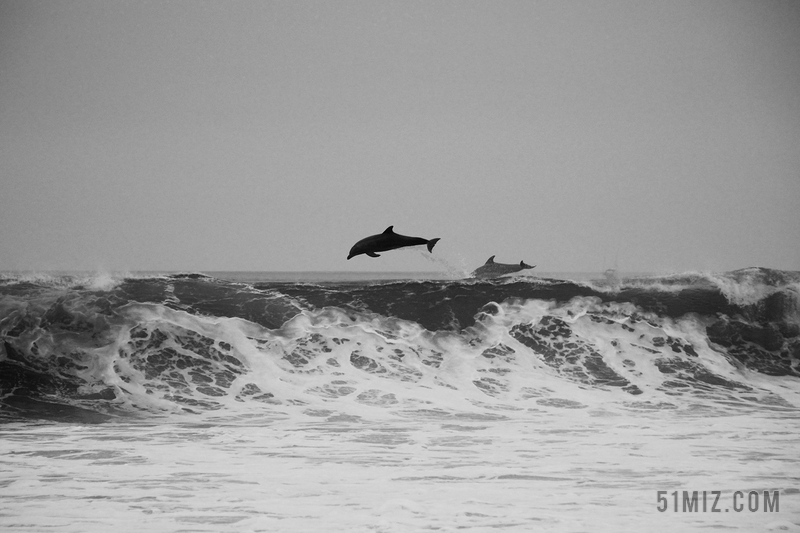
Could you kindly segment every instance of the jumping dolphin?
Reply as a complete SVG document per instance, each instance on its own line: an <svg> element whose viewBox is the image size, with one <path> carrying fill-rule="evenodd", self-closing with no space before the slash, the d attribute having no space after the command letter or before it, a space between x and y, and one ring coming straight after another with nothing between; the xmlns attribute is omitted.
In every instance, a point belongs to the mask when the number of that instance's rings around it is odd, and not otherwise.
<svg viewBox="0 0 800 533"><path fill-rule="evenodd" d="M382 252L404 247L426 244L429 252L432 252L433 247L441 239L435 238L430 240L418 237L410 237L397 234L393 231L393 226L389 226L383 233L364 238L356 243L351 249L347 258L348 260L357 255L365 254L371 257L380 257L376 252Z"/></svg>
<svg viewBox="0 0 800 533"><path fill-rule="evenodd" d="M494 256L491 256L484 265L472 272L471 276L478 278L489 278L498 277L507 274L518 272L522 270L535 268L536 267L525 264L522 260L518 265L514 264L494 263Z"/></svg>

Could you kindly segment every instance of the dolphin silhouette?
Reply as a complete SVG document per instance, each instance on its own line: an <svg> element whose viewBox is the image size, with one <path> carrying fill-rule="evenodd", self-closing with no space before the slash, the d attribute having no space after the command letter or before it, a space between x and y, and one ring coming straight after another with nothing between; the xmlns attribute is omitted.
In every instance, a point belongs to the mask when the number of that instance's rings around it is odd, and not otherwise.
<svg viewBox="0 0 800 533"><path fill-rule="evenodd" d="M518 265L514 264L494 263L494 256L491 256L484 265L472 272L471 276L478 278L489 278L498 277L503 275L517 272L522 270L535 268L536 267L525 264L522 260Z"/></svg>
<svg viewBox="0 0 800 533"><path fill-rule="evenodd" d="M383 233L367 237L357 242L351 249L347 258L348 260L357 255L365 254L371 257L380 257L376 252L382 252L404 247L426 244L429 252L432 252L433 247L441 239L435 238L430 240L418 237L412 237L396 234L393 230L393 226L389 226Z"/></svg>

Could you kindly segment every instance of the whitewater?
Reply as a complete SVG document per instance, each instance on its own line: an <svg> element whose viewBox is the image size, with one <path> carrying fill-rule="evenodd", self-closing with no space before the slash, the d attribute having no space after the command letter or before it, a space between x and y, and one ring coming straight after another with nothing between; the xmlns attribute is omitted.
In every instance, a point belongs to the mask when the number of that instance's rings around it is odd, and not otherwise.
<svg viewBox="0 0 800 533"><path fill-rule="evenodd" d="M516 531L588 532L649 531L800 531L800 273L750 267L732 272L575 278L525 274L489 280L451 279L447 276L331 273L0 274L0 526L4 531L95 532Z"/></svg>

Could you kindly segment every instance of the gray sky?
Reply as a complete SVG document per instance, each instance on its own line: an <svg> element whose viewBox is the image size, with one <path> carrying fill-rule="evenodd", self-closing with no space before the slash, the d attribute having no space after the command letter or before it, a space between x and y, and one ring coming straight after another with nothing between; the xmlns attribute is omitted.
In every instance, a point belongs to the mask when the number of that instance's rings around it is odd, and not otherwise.
<svg viewBox="0 0 800 533"><path fill-rule="evenodd" d="M750 266L800 270L800 2L715 0L611 1L249 1L0 1L0 269L208 270L440 270L444 264L471 270L495 254L497 261L537 263L539 271L596 271L615 266L624 271L730 270ZM400 234L442 239L433 254L445 263L432 263L416 250L345 260L351 244L392 224Z"/></svg>

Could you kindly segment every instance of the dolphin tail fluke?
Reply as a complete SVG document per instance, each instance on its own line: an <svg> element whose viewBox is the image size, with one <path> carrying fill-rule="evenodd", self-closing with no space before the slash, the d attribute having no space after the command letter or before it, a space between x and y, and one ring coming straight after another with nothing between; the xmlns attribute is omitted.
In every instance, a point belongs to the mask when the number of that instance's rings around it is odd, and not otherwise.
<svg viewBox="0 0 800 533"><path fill-rule="evenodd" d="M432 251L435 245L440 239L441 238L436 238L429 240L427 243L427 248L429 252L433 252Z"/></svg>

